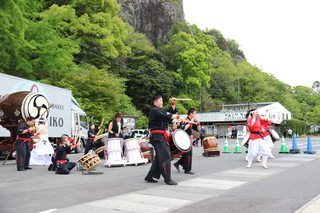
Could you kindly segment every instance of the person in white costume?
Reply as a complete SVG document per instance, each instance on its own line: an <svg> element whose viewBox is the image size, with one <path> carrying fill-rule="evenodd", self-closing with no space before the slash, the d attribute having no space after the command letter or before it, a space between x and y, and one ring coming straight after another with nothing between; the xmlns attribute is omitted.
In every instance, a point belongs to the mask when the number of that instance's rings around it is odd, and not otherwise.
<svg viewBox="0 0 320 213"><path fill-rule="evenodd" d="M48 138L48 125L47 120L43 117L38 118L40 119L36 119L35 128L36 126L36 132L35 134L40 136L40 141L34 144L31 153L30 161L30 165L50 165L51 163L51 157L54 152L54 150Z"/></svg>

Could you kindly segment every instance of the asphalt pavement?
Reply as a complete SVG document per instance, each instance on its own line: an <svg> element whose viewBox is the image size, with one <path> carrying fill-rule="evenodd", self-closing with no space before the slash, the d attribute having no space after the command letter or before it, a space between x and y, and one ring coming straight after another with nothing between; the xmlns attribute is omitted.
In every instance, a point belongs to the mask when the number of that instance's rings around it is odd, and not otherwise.
<svg viewBox="0 0 320 213"><path fill-rule="evenodd" d="M312 150L317 152L313 154L304 154L303 151L310 149L307 138L296 138L296 144L301 153L297 154L278 153L281 149L281 141L276 141L273 153L276 158L267 160L269 169L263 169L257 161L251 168L245 168L247 164L245 160L246 148L241 146L240 153L235 151L236 139L228 140L230 153L224 153L225 139L218 139L220 152L220 156L203 157L203 147L193 147L193 171L196 175L190 175L179 172L172 166L171 171L173 180L179 182L177 186L166 185L161 177L158 183L145 183L144 178L152 164L124 165L108 167L104 166L105 159L101 159L102 163L92 171L100 174L83 174L81 170L73 169L69 175L57 175L47 170L48 166L32 166L32 170L17 172L14 160L9 160L3 165L4 157L0 158L0 212L4 213L19 212L31 213L38 212L66 213L73 212L109 212L113 213L152 212L158 213L169 212L181 213L206 212L222 212L287 213L305 213L320 212L320 172L319 168L320 160L320 137L311 137ZM68 154L71 161L78 161L84 154ZM289 152L292 147L292 139L287 138L284 143Z"/></svg>

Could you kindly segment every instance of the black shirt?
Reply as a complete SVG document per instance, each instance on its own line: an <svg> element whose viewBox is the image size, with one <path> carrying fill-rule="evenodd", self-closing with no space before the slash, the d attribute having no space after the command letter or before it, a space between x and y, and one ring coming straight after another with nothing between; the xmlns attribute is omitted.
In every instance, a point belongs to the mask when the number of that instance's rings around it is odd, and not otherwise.
<svg viewBox="0 0 320 213"><path fill-rule="evenodd" d="M149 118L149 125L150 131L155 130L166 130L166 123L170 123L172 122L171 118L173 114L177 112L175 109L174 111L171 105L169 109L165 109L154 106L153 106L150 111Z"/></svg>
<svg viewBox="0 0 320 213"><path fill-rule="evenodd" d="M192 135L192 129L198 132L198 125L196 124L190 124L192 125L191 129L189 126L189 128L185 130L188 135ZM188 123L188 121L192 120L188 117L186 119L187 122L186 123L182 123L181 125L181 129L184 129L185 127Z"/></svg>
<svg viewBox="0 0 320 213"><path fill-rule="evenodd" d="M18 130L18 134L17 132L18 137L23 138L29 138L33 135L32 134L31 132L26 132L28 133L22 134L22 133L24 130L29 129L29 125L27 123L23 123L19 125Z"/></svg>
<svg viewBox="0 0 320 213"><path fill-rule="evenodd" d="M94 138L94 134L95 136L98 131L99 131L98 128L94 128L96 129L89 129L88 132L88 137L93 138Z"/></svg>
<svg viewBox="0 0 320 213"><path fill-rule="evenodd" d="M66 145L65 143L65 145L57 147L56 150L57 154L56 152L56 159L59 160L66 160L67 158L67 151L70 150L70 146L72 145Z"/></svg>

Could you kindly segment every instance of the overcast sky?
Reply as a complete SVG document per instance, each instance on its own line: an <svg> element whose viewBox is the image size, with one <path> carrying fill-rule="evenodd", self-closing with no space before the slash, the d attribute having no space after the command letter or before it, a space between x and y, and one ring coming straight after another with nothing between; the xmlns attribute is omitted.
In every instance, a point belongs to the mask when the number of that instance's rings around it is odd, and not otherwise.
<svg viewBox="0 0 320 213"><path fill-rule="evenodd" d="M311 87L314 81L320 81L320 28L320 0L217 0L183 0L183 4L186 21L191 24L195 24L201 29L217 29L223 34L225 38L233 39L239 44L249 63L258 67L263 71L273 75L281 81L292 86L301 85Z"/></svg>

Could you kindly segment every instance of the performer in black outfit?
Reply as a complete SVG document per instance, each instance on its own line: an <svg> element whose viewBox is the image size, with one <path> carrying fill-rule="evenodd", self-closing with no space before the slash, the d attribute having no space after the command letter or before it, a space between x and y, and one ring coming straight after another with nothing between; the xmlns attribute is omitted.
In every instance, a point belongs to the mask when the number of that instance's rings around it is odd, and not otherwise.
<svg viewBox="0 0 320 213"><path fill-rule="evenodd" d="M192 108L191 107L188 111L187 115L186 122L190 121L193 123L185 123L181 125L181 129L185 130L189 136L190 138L190 142L192 145L192 129L199 132L200 130L200 122L197 120L196 115L196 110ZM191 173L192 163L192 147L191 145L190 151L186 152L185 153L181 155L181 157L174 165L178 172L180 172L179 165L181 165L185 171L184 173L187 174L196 174L192 172ZM193 124L196 123L198 124Z"/></svg>
<svg viewBox="0 0 320 213"><path fill-rule="evenodd" d="M171 98L171 107L168 109L162 109L163 105L162 95L156 95L152 97L150 104L154 107L150 110L149 119L149 125L151 136L150 141L154 148L156 153L154 161L153 161L150 169L144 180L148 182L154 183L159 182L153 179L154 178L159 179L161 174L162 175L166 184L171 185L176 185L178 184L171 179L171 154L169 144L169 138L168 134L166 130L166 123L171 123L173 119L181 119L184 123L185 119L173 113L177 112L175 109L176 98Z"/></svg>
<svg viewBox="0 0 320 213"><path fill-rule="evenodd" d="M115 118L110 121L107 128L108 130L108 138L115 138L115 137L119 138L123 138L122 131L124 127L123 123L122 114L123 113L118 112L115 114Z"/></svg>
<svg viewBox="0 0 320 213"><path fill-rule="evenodd" d="M67 152L78 146L78 144L73 144L75 143L70 144L71 140L68 135L64 134L61 136L61 140L59 144L59 145L56 150L56 174L69 174L72 169L76 166L76 163L74 162L69 162L69 160L67 157Z"/></svg>
<svg viewBox="0 0 320 213"><path fill-rule="evenodd" d="M18 155L17 170L20 171L26 171L26 169L33 169L29 167L30 155L30 150L29 141L32 134L35 130L35 128L30 127L35 124L35 119L32 117L26 117L26 122L19 125L18 130L17 136L15 144L17 153Z"/></svg>
<svg viewBox="0 0 320 213"><path fill-rule="evenodd" d="M88 153L90 149L91 150L92 149L94 144L93 145L93 141L96 136L96 135L101 127L102 126L98 126L98 129L97 127L96 129L94 124L92 124L91 123L90 128L88 131L88 137L86 141L85 152L84 150L84 155Z"/></svg>

